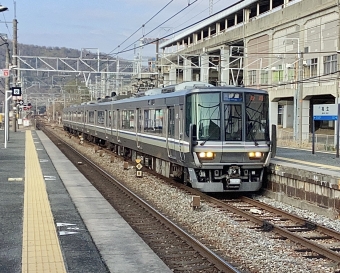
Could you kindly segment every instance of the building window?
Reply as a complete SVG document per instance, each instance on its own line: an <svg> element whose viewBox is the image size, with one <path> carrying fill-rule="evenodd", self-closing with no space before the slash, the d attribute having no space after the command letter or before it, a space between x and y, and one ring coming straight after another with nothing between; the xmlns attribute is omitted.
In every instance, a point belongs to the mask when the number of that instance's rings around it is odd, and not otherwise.
<svg viewBox="0 0 340 273"><path fill-rule="evenodd" d="M306 63L304 67L304 77L307 78L313 77L317 76L317 58L312 58L314 59L310 59L306 60Z"/></svg>
<svg viewBox="0 0 340 273"><path fill-rule="evenodd" d="M273 69L272 75L273 81L273 83L279 83L279 84L283 82L283 72L282 65L279 65L277 68Z"/></svg>
<svg viewBox="0 0 340 273"><path fill-rule="evenodd" d="M266 70L262 70L261 73L261 84L268 84L268 71Z"/></svg>
<svg viewBox="0 0 340 273"><path fill-rule="evenodd" d="M328 74L333 73L337 71L337 56L335 53L334 55L326 56L324 56L324 74Z"/></svg>
<svg viewBox="0 0 340 273"><path fill-rule="evenodd" d="M248 72L249 78L249 85L256 85L256 70L251 70Z"/></svg>
<svg viewBox="0 0 340 273"><path fill-rule="evenodd" d="M295 81L296 77L296 72L295 68L291 67L287 68L287 80L292 83L293 82Z"/></svg>

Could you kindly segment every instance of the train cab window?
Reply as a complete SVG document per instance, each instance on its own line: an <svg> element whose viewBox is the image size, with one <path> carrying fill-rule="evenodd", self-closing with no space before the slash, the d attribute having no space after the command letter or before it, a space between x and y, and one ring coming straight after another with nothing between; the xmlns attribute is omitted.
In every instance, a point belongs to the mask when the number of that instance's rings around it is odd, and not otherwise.
<svg viewBox="0 0 340 273"><path fill-rule="evenodd" d="M187 97L186 108L186 132L188 136L190 124L196 124L198 132L197 133L197 140L221 140L221 124L220 97L220 93L202 93L200 94L193 94Z"/></svg>
<svg viewBox="0 0 340 273"><path fill-rule="evenodd" d="M97 124L100 125L104 125L105 117L105 112L103 111L98 111L97 114Z"/></svg>
<svg viewBox="0 0 340 273"><path fill-rule="evenodd" d="M225 104L224 107L224 118L225 140L228 141L241 141L242 139L242 109L242 105L238 104Z"/></svg>
<svg viewBox="0 0 340 273"><path fill-rule="evenodd" d="M252 141L269 140L269 123L268 119L269 105L269 99L267 94L261 94L250 93L246 95L246 141Z"/></svg>

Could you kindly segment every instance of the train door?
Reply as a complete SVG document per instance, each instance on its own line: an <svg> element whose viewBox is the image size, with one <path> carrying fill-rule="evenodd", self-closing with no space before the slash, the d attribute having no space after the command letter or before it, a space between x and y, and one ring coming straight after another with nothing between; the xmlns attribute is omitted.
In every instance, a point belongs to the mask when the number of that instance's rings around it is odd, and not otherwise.
<svg viewBox="0 0 340 273"><path fill-rule="evenodd" d="M138 149L142 149L141 143L140 140L140 135L142 132L142 124L143 120L142 111L140 108L137 108L137 118L135 118L136 122L135 129L136 127L136 144Z"/></svg>
<svg viewBox="0 0 340 273"><path fill-rule="evenodd" d="M84 122L85 125L83 126L86 127L86 131L84 132L88 133L89 131L89 112L87 109L84 114L85 115Z"/></svg>
<svg viewBox="0 0 340 273"><path fill-rule="evenodd" d="M108 115L109 117L109 111L106 109L105 108L104 115L104 124L103 124L104 126L105 138L108 139L110 134L109 118Z"/></svg>
<svg viewBox="0 0 340 273"><path fill-rule="evenodd" d="M167 108L167 119L168 123L167 126L166 143L168 155L168 157L172 159L176 159L175 140L175 126L176 122L175 115L175 107L172 106Z"/></svg>
<svg viewBox="0 0 340 273"><path fill-rule="evenodd" d="M183 147L184 137L184 124L183 109L183 105L179 105L178 112L178 131L179 149L179 157L181 161L183 161L185 160L185 156Z"/></svg>
<svg viewBox="0 0 340 273"><path fill-rule="evenodd" d="M121 142L120 137L120 126L121 128L120 124L121 124L120 118L121 114L119 109L117 109L116 115L117 113L116 120L116 132L117 142L119 143Z"/></svg>
<svg viewBox="0 0 340 273"><path fill-rule="evenodd" d="M108 122L107 120L108 129L109 137L110 141L112 141L113 127L114 129L113 122L114 124L113 112L111 108L110 109L108 112Z"/></svg>
<svg viewBox="0 0 340 273"><path fill-rule="evenodd" d="M97 110L94 110L93 119L93 124L92 122L93 126L92 127L94 131L94 135L97 136L98 134L98 125L99 127L98 120L98 114Z"/></svg>

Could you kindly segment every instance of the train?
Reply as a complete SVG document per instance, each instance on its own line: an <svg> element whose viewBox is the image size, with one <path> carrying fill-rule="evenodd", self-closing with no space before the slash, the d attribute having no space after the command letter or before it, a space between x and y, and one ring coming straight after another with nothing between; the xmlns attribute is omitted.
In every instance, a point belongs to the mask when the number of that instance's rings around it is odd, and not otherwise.
<svg viewBox="0 0 340 273"><path fill-rule="evenodd" d="M187 185L206 193L241 192L255 192L261 189L265 176L265 170L276 153L276 129L275 125L270 126L269 113L269 97L267 91L235 86L226 86L218 87L207 83L197 82L185 82L178 84L137 93L132 97L118 100L116 95L93 101L63 108L62 120L64 129L71 134L75 134L87 140L104 146L120 155L130 159L140 161L141 165L150 169L161 175L178 180Z"/></svg>

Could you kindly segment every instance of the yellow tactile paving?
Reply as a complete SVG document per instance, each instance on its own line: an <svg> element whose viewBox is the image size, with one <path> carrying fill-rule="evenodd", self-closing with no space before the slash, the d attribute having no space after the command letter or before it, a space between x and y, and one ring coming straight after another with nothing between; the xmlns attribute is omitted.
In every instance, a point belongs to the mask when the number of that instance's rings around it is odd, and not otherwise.
<svg viewBox="0 0 340 273"><path fill-rule="evenodd" d="M289 158L281 157L274 157L274 159L278 159L283 160L290 162L293 162L304 165L311 165L309 166L319 167L327 169L336 170L340 170L340 167L336 166L329 165L317 163L304 161L300 160L293 159Z"/></svg>
<svg viewBox="0 0 340 273"><path fill-rule="evenodd" d="M23 241L22 256L22 273L66 273L63 258L60 247L46 190L46 187L32 136L31 131L26 131L25 166L25 182L24 205Z"/></svg>

